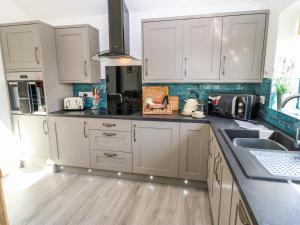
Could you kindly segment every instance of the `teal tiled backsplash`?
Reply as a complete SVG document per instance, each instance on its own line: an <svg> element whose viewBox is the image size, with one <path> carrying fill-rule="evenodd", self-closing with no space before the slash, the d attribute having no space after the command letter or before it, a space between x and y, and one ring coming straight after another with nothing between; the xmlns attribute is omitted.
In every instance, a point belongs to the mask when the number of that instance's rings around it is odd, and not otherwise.
<svg viewBox="0 0 300 225"><path fill-rule="evenodd" d="M254 84L231 83L221 84L190 84L186 83L180 84L144 84L144 86L160 86L160 85L169 87L169 96L179 96L180 103L178 108L182 109L189 90L193 90L199 93L201 100L204 100L206 106L209 93L236 93L255 94L265 96L265 105L260 105L259 116L264 120L275 126L290 135L295 137L295 130L294 123L300 120L277 111L273 109L269 108L271 95L271 90L272 82L270 79L264 78L261 84L260 83ZM73 84L73 92L74 96L78 96L78 93L82 91L91 91L95 87L101 90L101 98L99 108L107 108L106 93L106 82L104 78L100 84ZM88 99L87 104L88 108L92 107L92 99Z"/></svg>

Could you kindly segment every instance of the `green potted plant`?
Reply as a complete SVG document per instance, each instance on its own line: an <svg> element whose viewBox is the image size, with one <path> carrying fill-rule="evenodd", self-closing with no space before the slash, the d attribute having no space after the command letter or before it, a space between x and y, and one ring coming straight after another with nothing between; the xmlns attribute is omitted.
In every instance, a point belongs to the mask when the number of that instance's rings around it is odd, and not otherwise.
<svg viewBox="0 0 300 225"><path fill-rule="evenodd" d="M290 86L287 78L282 76L280 77L275 78L275 86L277 98L277 110L279 110L282 102L282 99L283 95L289 93L289 88Z"/></svg>

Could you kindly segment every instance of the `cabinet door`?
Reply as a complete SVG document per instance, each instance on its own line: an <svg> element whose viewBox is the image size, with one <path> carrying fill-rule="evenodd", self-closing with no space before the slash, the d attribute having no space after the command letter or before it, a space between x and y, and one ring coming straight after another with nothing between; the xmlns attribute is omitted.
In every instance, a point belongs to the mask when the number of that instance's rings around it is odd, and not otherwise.
<svg viewBox="0 0 300 225"><path fill-rule="evenodd" d="M209 129L209 125L205 124L197 124L181 123L180 128L180 162L179 177L187 179L197 180L201 180L205 181L207 177L207 167L208 149Z"/></svg>
<svg viewBox="0 0 300 225"><path fill-rule="evenodd" d="M207 18L184 20L183 41L183 76L185 81L217 80L219 79L220 60L221 46L222 24L222 19L223 18L219 17L214 18Z"/></svg>
<svg viewBox="0 0 300 225"><path fill-rule="evenodd" d="M219 221L219 211L221 192L221 187L222 179L221 175L222 173L222 169L223 169L221 165L222 165L223 158L218 144L215 139L214 144L214 150L215 154L214 161L214 166L213 170L214 172L212 184L212 197L211 204L212 214L214 225L218 225Z"/></svg>
<svg viewBox="0 0 300 225"><path fill-rule="evenodd" d="M214 135L212 130L210 127L209 149L208 162L208 172L207 181L209 196L211 202L212 202L212 198L213 194L212 188L214 176L214 168L215 158L214 160L215 155L214 151L215 147L214 142Z"/></svg>
<svg viewBox="0 0 300 225"><path fill-rule="evenodd" d="M223 26L222 47L221 80L228 81L257 81L261 79L264 46L266 15L264 14L256 14L252 15L229 16L223 18Z"/></svg>
<svg viewBox="0 0 300 225"><path fill-rule="evenodd" d="M25 161L32 159L40 159L45 160L50 159L50 150L48 133L48 129L47 120L46 116L14 116L15 133L18 133L21 143L22 158Z"/></svg>
<svg viewBox="0 0 300 225"><path fill-rule="evenodd" d="M250 220L249 215L242 200L237 187L235 183L234 183L233 187L232 204L231 208L230 225L253 225L252 221Z"/></svg>
<svg viewBox="0 0 300 225"><path fill-rule="evenodd" d="M30 25L25 25L2 27L1 29L1 33L3 53L5 66L5 70L36 69L41 69L41 65L39 37L38 31L37 24Z"/></svg>
<svg viewBox="0 0 300 225"><path fill-rule="evenodd" d="M225 160L223 159L221 164L222 170L221 168L222 174L221 173L222 178L221 191L220 202L219 221L219 225L229 225L230 223L230 214L231 204L232 194L233 178L229 169L227 165Z"/></svg>
<svg viewBox="0 0 300 225"><path fill-rule="evenodd" d="M179 123L165 122L134 121L133 124L133 172L137 173L161 176L174 177L178 177L179 159Z"/></svg>
<svg viewBox="0 0 300 225"><path fill-rule="evenodd" d="M183 29L182 22L183 21L176 20L172 21L167 21L151 22L143 23L143 48L144 52L143 73L143 77L145 82L175 82L181 80L182 64L182 33Z"/></svg>
<svg viewBox="0 0 300 225"><path fill-rule="evenodd" d="M88 82L91 76L90 71L90 62L88 54L88 31L86 27L81 28L74 28L56 29L55 32L56 39L57 53L59 73L59 78L61 82L65 83L69 83Z"/></svg>
<svg viewBox="0 0 300 225"><path fill-rule="evenodd" d="M90 153L88 147L88 131L86 128L86 120L79 118L66 118L62 117L58 118L54 117L50 117L51 141L51 146L54 160L58 164L77 167L81 167L90 168Z"/></svg>

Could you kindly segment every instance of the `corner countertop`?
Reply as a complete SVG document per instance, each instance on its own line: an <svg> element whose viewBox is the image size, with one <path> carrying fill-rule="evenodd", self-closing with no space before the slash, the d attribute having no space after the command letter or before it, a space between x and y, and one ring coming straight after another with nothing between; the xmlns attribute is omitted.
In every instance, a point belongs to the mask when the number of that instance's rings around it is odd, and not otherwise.
<svg viewBox="0 0 300 225"><path fill-rule="evenodd" d="M300 184L284 182L259 180L260 179L251 179L247 177L230 147L220 131L220 129L237 129L239 128L237 124L234 120L212 116L209 115L202 119L195 119L183 116L176 112L171 115L142 115L140 112L132 115L93 115L90 110L69 112L61 110L56 112L50 113L49 116L75 117L92 118L123 119L134 120L157 121L183 122L204 123L210 123L226 160L246 206L254 225L300 225ZM258 121L258 123L263 125L270 129L276 130L277 129L263 121Z"/></svg>

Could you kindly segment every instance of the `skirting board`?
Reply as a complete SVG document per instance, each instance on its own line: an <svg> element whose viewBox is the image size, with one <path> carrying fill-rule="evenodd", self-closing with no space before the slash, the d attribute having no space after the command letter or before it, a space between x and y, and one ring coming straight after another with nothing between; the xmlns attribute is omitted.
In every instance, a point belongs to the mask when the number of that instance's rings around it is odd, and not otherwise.
<svg viewBox="0 0 300 225"><path fill-rule="evenodd" d="M132 173L126 173L122 172L120 175L119 172L102 170L92 169L90 172L90 170L86 168L82 168L72 167L66 166L54 165L54 172L60 172L75 173L80 174L91 175L107 177L137 181L148 182L159 183L163 184L179 186L186 187L193 187L201 189L207 190L207 185L205 181L201 181L189 180L186 184L184 179L172 178L153 176L153 180L152 178L151 180L149 175L136 174Z"/></svg>

